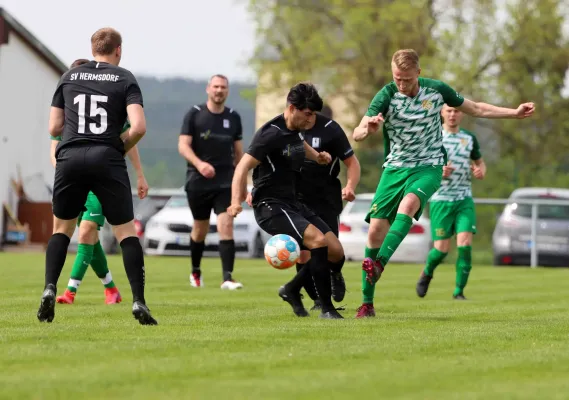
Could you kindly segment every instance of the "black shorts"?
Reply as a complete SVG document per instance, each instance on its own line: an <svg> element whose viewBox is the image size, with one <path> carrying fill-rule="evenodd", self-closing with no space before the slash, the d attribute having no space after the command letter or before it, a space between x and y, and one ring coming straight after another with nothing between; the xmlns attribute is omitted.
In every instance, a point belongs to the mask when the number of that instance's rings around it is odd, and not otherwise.
<svg viewBox="0 0 569 400"><path fill-rule="evenodd" d="M207 220L209 221L212 209L216 215L226 212L231 203L231 188L223 188L221 189L202 191L186 191L188 203L193 216L194 220Z"/></svg>
<svg viewBox="0 0 569 400"><path fill-rule="evenodd" d="M271 235L286 234L296 239L302 249L307 249L303 244L304 231L311 223L324 234L330 232L329 226L311 210L302 203L288 204L276 201L261 201L254 209L255 218L260 228Z"/></svg>
<svg viewBox="0 0 569 400"><path fill-rule="evenodd" d="M317 210L319 211L314 211L319 218L329 227L331 232L333 232L337 238L339 234L339 215L334 211L327 209L318 208L314 207L312 208L309 206L313 210Z"/></svg>
<svg viewBox="0 0 569 400"><path fill-rule="evenodd" d="M125 160L122 154L115 148L100 145L90 146L66 147L58 151L53 191L53 212L56 217L63 220L71 220L77 218L85 209L85 203L90 190L96 195L102 206L102 212L111 225L120 225L132 221L134 217L131 187Z"/></svg>

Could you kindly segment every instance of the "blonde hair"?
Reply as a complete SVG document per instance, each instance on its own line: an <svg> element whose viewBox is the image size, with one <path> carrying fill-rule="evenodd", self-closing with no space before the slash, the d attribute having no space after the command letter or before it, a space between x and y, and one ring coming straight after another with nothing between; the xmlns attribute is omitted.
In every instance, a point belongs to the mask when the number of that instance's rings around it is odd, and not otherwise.
<svg viewBox="0 0 569 400"><path fill-rule="evenodd" d="M122 38L119 32L112 28L102 28L97 31L92 35L91 40L92 51L93 55L99 55L103 56L112 54L118 47L122 45Z"/></svg>
<svg viewBox="0 0 569 400"><path fill-rule="evenodd" d="M395 52L392 58L392 63L399 69L403 71L407 71L413 69L419 69L419 57L416 51L412 49L402 49Z"/></svg>

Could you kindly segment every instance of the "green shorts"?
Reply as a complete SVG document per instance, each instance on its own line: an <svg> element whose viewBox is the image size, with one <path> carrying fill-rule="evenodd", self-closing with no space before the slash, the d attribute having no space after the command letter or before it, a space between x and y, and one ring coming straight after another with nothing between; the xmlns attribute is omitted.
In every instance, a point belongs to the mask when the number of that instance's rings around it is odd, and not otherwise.
<svg viewBox="0 0 569 400"><path fill-rule="evenodd" d="M103 214L101 204L93 192L89 192L85 205L86 210L79 215L78 219L77 226L79 226L82 220L90 221L95 222L98 226L98 231L103 226L105 222L105 218Z"/></svg>
<svg viewBox="0 0 569 400"><path fill-rule="evenodd" d="M432 195L439 189L442 179L442 166L421 166L412 168L386 168L381 176L379 184L369 212L366 217L366 222L370 222L371 219L387 219L391 225L396 217L399 205L402 200L407 194L412 193L416 195L420 200L420 208L414 217L417 221L421 215L425 206Z"/></svg>
<svg viewBox="0 0 569 400"><path fill-rule="evenodd" d="M460 232L469 232L476 233L476 227L475 208L473 200L470 196L462 200L453 202L443 201L434 201L430 203L430 210L431 232L433 241L447 239Z"/></svg>

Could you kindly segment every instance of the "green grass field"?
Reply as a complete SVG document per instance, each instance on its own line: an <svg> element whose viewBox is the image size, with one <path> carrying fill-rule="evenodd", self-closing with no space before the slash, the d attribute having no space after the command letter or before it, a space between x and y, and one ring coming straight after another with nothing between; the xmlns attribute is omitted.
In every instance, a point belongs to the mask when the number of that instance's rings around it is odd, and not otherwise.
<svg viewBox="0 0 569 400"><path fill-rule="evenodd" d="M219 288L221 271L219 260L208 259L203 268L206 288L194 289L188 285L188 258L147 258L147 301L160 326L142 327L130 315L131 296L120 258L110 257L110 266L125 301L112 307L104 304L102 285L90 270L73 305L57 305L53 324L40 324L35 316L43 287L43 254L0 254L0 398L5 399L311 399L567 399L569 395L569 316L567 296L569 269L547 269L474 267L466 294L471 299L465 303L452 300L454 266L441 265L426 299L417 298L413 289L421 266L390 264L378 286L376 304L378 315L375 319L354 320L355 310L360 302L360 268L355 264L345 265L347 286L345 321L320 320L315 313L310 318L298 319L277 295L277 288L291 276L293 271L276 271L261 261L238 260L236 275L246 288L238 292L222 292ZM69 255L58 289L63 292L74 257Z"/></svg>

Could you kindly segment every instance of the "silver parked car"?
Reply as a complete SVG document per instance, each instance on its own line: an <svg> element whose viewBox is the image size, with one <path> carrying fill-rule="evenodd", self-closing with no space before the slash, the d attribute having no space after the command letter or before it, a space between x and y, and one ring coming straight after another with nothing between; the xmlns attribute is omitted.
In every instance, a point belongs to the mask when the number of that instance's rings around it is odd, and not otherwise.
<svg viewBox="0 0 569 400"><path fill-rule="evenodd" d="M510 204L506 205L497 222L492 239L495 265L530 265L531 253L531 205L519 204L514 201ZM542 205L538 206L537 239L538 266L569 266L569 206L560 204L558 205ZM569 190L556 188L521 188L514 190L508 199L514 200L519 199L542 199L553 200L557 199L565 201L569 201Z"/></svg>

